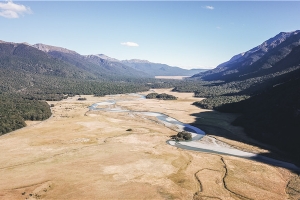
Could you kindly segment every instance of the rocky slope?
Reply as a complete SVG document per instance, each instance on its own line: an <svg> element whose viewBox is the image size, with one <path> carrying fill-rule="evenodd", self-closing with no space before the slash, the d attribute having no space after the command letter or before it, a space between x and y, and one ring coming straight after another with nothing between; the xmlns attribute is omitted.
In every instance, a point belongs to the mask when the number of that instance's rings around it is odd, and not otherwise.
<svg viewBox="0 0 300 200"><path fill-rule="evenodd" d="M264 75L275 73L289 67L280 65L280 61L287 56L291 52L293 48L299 45L300 30L292 32L282 32L270 39L264 42L260 45L246 52L233 56L230 60L226 62L221 64L214 69L206 72L195 75L194 77L200 77L204 80L223 80L227 82L237 80L244 80L248 78L252 78Z"/></svg>

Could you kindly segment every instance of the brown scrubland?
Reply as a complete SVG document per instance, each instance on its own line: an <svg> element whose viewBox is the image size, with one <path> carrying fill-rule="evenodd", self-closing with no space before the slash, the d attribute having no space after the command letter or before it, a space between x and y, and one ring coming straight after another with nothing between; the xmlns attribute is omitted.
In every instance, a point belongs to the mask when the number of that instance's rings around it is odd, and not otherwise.
<svg viewBox="0 0 300 200"><path fill-rule="evenodd" d="M214 111L206 110L197 107L191 104L200 100L189 93L175 93L167 89L155 89L156 93L167 93L176 96L178 100L137 99L137 97L126 95L111 97L103 97L83 96L87 101L78 101L76 97L56 102L48 102L55 105L51 108L53 115L47 120L36 123L28 123L28 126L0 137L0 199L200 199L270 199L274 200L285 199L300 199L300 184L299 177L289 170L237 157L184 150L171 146L166 143L170 136L178 133L149 117L143 116L137 113L123 112L89 111L88 106L112 98L132 101L118 101L116 106L135 111L150 111L164 113L184 123L193 123L200 117L194 114L204 112L209 113L216 118L215 125L241 136L244 140L251 139L246 136L241 128L231 126L230 123L236 115L218 113ZM224 135L213 136L232 146L246 151L258 153L269 153L266 149L230 139Z"/></svg>

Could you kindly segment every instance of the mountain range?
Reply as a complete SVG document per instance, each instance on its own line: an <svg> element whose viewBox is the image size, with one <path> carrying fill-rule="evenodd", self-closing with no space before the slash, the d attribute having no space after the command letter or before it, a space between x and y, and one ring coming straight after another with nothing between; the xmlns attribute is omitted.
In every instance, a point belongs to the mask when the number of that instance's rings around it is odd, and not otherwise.
<svg viewBox="0 0 300 200"><path fill-rule="evenodd" d="M143 71L152 76L191 76L200 72L206 71L206 69L192 69L188 70L177 67L172 67L165 64L156 63L152 63L146 60L141 60L134 59L130 60L122 60L121 63L123 63L123 64L131 67L139 71Z"/></svg>
<svg viewBox="0 0 300 200"><path fill-rule="evenodd" d="M228 61L218 65L215 69L194 75L193 77L200 77L204 80L222 80L228 82L235 80L245 80L251 78L260 76L264 76L281 71L285 71L289 68L295 66L295 63L290 63L290 55L289 55L294 48L299 45L300 30L290 32L282 32L275 36L262 43L262 44L247 51L234 56Z"/></svg>
<svg viewBox="0 0 300 200"><path fill-rule="evenodd" d="M31 94L34 89L36 94L42 92L42 88L49 93L50 88L54 92L59 92L66 85L66 92L73 93L72 84L76 84L77 89L83 85L94 88L93 91L98 90L95 83L87 83L91 81L102 81L102 83L116 81L139 82L138 79L153 78L156 76L164 75L174 76L178 75L183 76L189 76L202 70L188 70L161 64L152 63L148 61L144 61L135 60L134 68L130 64L133 62L125 61L121 61L102 54L94 55L81 55L74 51L65 48L42 44L29 45L28 43L16 43L0 41L0 92L20 92L29 91ZM90 91L82 87L78 92L83 91ZM148 64L145 68L145 62ZM160 70L156 68L159 66Z"/></svg>
<svg viewBox="0 0 300 200"><path fill-rule="evenodd" d="M216 98L232 98L238 95L250 95L248 99L232 103L223 103L214 109L224 112L235 112L243 114L235 120L232 124L244 127L247 134L256 139L273 145L289 153L290 157L293 157L294 161L300 164L300 100L300 30L291 32L282 32L258 46L246 52L234 56L228 61L221 64L215 69L194 75L192 79L199 79L207 81L214 81L220 87L235 87L239 89L234 93L229 93L222 95Z"/></svg>
<svg viewBox="0 0 300 200"><path fill-rule="evenodd" d="M90 80L119 80L123 78L150 78L156 76L190 76L204 70L188 70L170 66L163 64L152 63L148 61L137 60L121 61L102 54L94 55L81 55L78 53L69 49L42 44L29 45L28 43L16 43L0 41L0 70L2 75L6 74L6 78L11 76L15 77L17 76L12 75L18 73L19 79L23 76L30 76L38 75L70 78Z"/></svg>
<svg viewBox="0 0 300 200"><path fill-rule="evenodd" d="M74 51L69 50L64 48L58 47L42 44L36 44L31 47L33 47L44 52L51 57L71 65L78 69L84 70L85 72L93 74L96 78L105 78L128 77L150 77L150 75L140 71L138 71L128 66L116 61L112 59L104 59L103 57L96 55L86 55L88 56L81 55Z"/></svg>
<svg viewBox="0 0 300 200"><path fill-rule="evenodd" d="M146 60L140 60L136 59L128 60L120 60L107 56L103 54L89 55L81 55L74 51L63 48L42 44L36 44L32 46L45 52L55 58L57 58L97 74L105 74L105 73L117 76L139 76L143 77L166 76L191 76L195 74L201 72L206 70L204 69L195 69L189 70L158 63L153 63Z"/></svg>

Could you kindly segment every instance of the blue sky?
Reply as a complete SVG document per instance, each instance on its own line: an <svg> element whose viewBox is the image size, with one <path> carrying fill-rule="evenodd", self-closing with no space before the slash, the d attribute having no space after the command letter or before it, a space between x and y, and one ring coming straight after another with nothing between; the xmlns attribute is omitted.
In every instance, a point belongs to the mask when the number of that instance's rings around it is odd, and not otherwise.
<svg viewBox="0 0 300 200"><path fill-rule="evenodd" d="M281 32L288 32L300 29L300 1L288 2L268 1L262 2L254 1L250 2L234 1L229 2L223 1L193 1L189 2L173 1L154 1L150 2L132 1L124 2L118 1L112 2L90 1L0 1L0 40L11 42L27 42L31 44L41 43L68 48L84 55L91 54L102 54L119 59L144 59L153 62L162 63L185 68L212 68L228 60L234 55L248 50Z"/></svg>

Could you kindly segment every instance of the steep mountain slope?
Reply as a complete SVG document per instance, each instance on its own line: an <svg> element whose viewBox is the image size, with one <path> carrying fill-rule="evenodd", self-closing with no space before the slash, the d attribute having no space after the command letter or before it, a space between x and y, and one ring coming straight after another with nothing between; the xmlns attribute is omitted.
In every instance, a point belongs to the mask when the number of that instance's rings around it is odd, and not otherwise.
<svg viewBox="0 0 300 200"><path fill-rule="evenodd" d="M300 135L300 41L300 30L288 33L281 33L260 45L243 54L240 54L234 57L229 61L220 65L216 69L194 76L206 80L210 80L219 81L204 87L209 87L209 91L213 91L213 88L219 87L218 90L229 91L204 100L198 103L200 106L209 105L213 105L214 109L225 112L235 112L243 114L232 123L244 127L247 134L256 139L273 145L287 152L294 161L300 164L300 147L299 143ZM227 99L238 99L239 102L231 103ZM243 95L248 95L248 99L244 100Z"/></svg>
<svg viewBox="0 0 300 200"><path fill-rule="evenodd" d="M116 61L116 59L114 59L107 57L96 55L89 55L85 56L85 58L87 61L96 65L101 66L103 71L109 71L111 75L118 76L118 74L122 74L122 76L135 77L152 77L152 76L144 72L136 70L129 66L125 65L120 62Z"/></svg>
<svg viewBox="0 0 300 200"><path fill-rule="evenodd" d="M143 60L134 59L130 60L126 60L120 61L124 64L130 66L135 69L141 71L145 72L153 76L191 76L198 73L202 71L207 71L204 69L196 69L190 70L184 69L177 67L172 67L165 64L155 63L150 62L146 60Z"/></svg>
<svg viewBox="0 0 300 200"><path fill-rule="evenodd" d="M45 45L37 45L34 47L24 43L13 43L0 41L0 94L17 94L30 99L59 100L63 98L65 94L92 94L99 95L148 90L146 89L150 87L146 85L147 81L140 78L149 76L142 72L135 70L128 66L117 63L113 64L99 58L93 59L82 56L75 52L67 49ZM104 62L103 66L96 62Z"/></svg>
<svg viewBox="0 0 300 200"><path fill-rule="evenodd" d="M299 45L300 30L288 33L282 32L258 46L244 53L233 56L233 58L226 62L221 64L216 68L203 73L198 74L193 77L200 77L204 80L222 80L227 82L232 81L243 80L260 76L269 75L276 72L286 70L289 66L284 66L279 63L278 62L289 54L295 46Z"/></svg>
<svg viewBox="0 0 300 200"><path fill-rule="evenodd" d="M34 48L28 45L22 43L22 44L2 42L0 45L0 69L2 73L17 72L21 74L23 73L30 74L35 74L55 76L74 78L92 78L96 77L93 74L84 72L84 71L69 64L53 58L49 56L45 53Z"/></svg>
<svg viewBox="0 0 300 200"><path fill-rule="evenodd" d="M120 60L113 58L110 57L103 54L97 54L92 56L95 56L104 60L115 62L120 62Z"/></svg>
<svg viewBox="0 0 300 200"><path fill-rule="evenodd" d="M132 68L115 61L111 60L104 59L96 55L91 55L85 56L81 55L74 51L59 47L52 46L43 44L35 44L34 47L45 52L55 58L62 60L79 68L93 74L99 78L107 79L117 79L120 77L149 77L149 75L139 71L132 69Z"/></svg>
<svg viewBox="0 0 300 200"><path fill-rule="evenodd" d="M54 58L46 53L35 48L27 44L21 43L0 42L0 93L20 93L24 94L41 93L46 94L51 93L50 90L56 88L61 88L67 85L61 83L70 80L84 81L85 80L98 80L98 78L95 74L82 69L59 59ZM55 91L54 94L61 91Z"/></svg>

